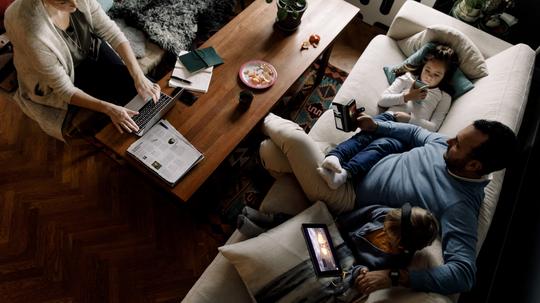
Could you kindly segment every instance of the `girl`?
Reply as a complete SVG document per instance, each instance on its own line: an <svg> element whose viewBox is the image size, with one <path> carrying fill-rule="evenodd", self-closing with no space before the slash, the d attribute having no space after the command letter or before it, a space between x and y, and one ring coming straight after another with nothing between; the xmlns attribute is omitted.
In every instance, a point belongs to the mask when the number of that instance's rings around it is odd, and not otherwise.
<svg viewBox="0 0 540 303"><path fill-rule="evenodd" d="M400 75L382 95L377 105L384 107L389 107L389 111L376 116L375 119L381 121L393 121L416 124L431 131L438 130L450 107L451 100L449 82L457 66L457 57L453 49L446 45L438 44L433 50L429 51L423 62L420 66L405 65L395 71L397 75ZM386 155L403 151L404 147L399 140L388 138L380 138L376 139L371 135L360 132L349 139L340 144L329 153L318 169L318 173L326 182L330 188L336 189L346 182L347 178L353 177L362 178L369 170L375 164ZM422 81L421 85L415 85L417 80Z"/></svg>
<svg viewBox="0 0 540 303"><path fill-rule="evenodd" d="M345 239L345 244L339 245L336 249L337 258L343 270L343 276L336 278L317 278L310 260L306 260L271 282L255 295L257 302L351 302L363 294L367 295L376 290L398 285L407 286L407 273L406 268L415 252L431 244L437 236L439 231L438 222L432 214L424 209L407 204L400 208L390 208L379 205L366 206L338 218L338 226ZM391 272L399 272L400 277L392 278Z"/></svg>
<svg viewBox="0 0 540 303"><path fill-rule="evenodd" d="M384 91L378 103L379 106L388 108L389 111L393 112L396 121L414 124L420 126L433 132L437 131L442 123L450 107L451 102L449 82L456 68L457 62L457 57L453 49L445 45L439 44L432 51L428 52L422 65L418 66L414 66L406 64L402 67L394 71L398 77L391 85L388 89ZM427 85L427 88L418 87L415 85L416 79Z"/></svg>

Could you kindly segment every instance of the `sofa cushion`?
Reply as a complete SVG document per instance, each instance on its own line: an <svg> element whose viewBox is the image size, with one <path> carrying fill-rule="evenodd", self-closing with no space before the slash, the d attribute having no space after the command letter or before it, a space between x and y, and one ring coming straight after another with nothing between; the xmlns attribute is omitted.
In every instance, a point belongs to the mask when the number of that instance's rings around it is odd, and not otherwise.
<svg viewBox="0 0 540 303"><path fill-rule="evenodd" d="M422 47L425 43L436 41L447 44L455 50L459 58L459 66L468 78L475 79L486 76L488 73L488 69L482 54L476 45L465 35L456 29L445 25L432 25L426 29L408 38L404 39L398 41L398 45L405 55L409 56Z"/></svg>
<svg viewBox="0 0 540 303"><path fill-rule="evenodd" d="M181 303L215 303L218 297L220 303L228 303L251 302L251 298L245 286L233 265L220 253L219 253L205 270L184 298ZM237 230L236 230L227 241L227 244L235 243L246 239L246 237Z"/></svg>
<svg viewBox="0 0 540 303"><path fill-rule="evenodd" d="M524 112L533 70L534 52L527 46L523 44L518 44L490 58L486 62L490 70L490 75L474 81L475 88L454 102L439 132L453 137L457 132L477 119L485 119L496 120L501 122L517 132Z"/></svg>
<svg viewBox="0 0 540 303"><path fill-rule="evenodd" d="M406 58L397 45L396 41L384 35L379 35L373 38L358 60L334 99L334 102L345 103L351 99L355 99L358 107L364 106L367 114L374 115L380 112L380 108L378 107L377 103L381 95L388 86L387 80L383 71L383 67L387 65L395 65L401 62Z"/></svg>
<svg viewBox="0 0 540 303"><path fill-rule="evenodd" d="M335 246L337 246L344 242L337 229L333 223L333 219L325 204L319 201L296 216L275 228L256 237L248 240L233 244L220 247L219 250L235 267L246 286L252 295L256 295L265 285L302 262L309 259L309 254L307 248L301 229L302 223L322 223L327 224Z"/></svg>
<svg viewBox="0 0 540 303"><path fill-rule="evenodd" d="M272 213L284 213L292 215L296 215L309 207L312 203L307 198L296 178L290 172L277 178L265 197L261 203L259 210L263 212Z"/></svg>
<svg viewBox="0 0 540 303"><path fill-rule="evenodd" d="M419 49L410 56L404 61L397 65L391 66L385 66L383 69L387 78L389 84L393 83L396 77L395 70L402 68L404 65L408 64L416 66L420 65L428 52L436 47L435 43L430 42L425 44ZM460 96L474 88L473 84L464 74L458 67L450 80L450 84L453 89L452 99L454 100L460 97Z"/></svg>

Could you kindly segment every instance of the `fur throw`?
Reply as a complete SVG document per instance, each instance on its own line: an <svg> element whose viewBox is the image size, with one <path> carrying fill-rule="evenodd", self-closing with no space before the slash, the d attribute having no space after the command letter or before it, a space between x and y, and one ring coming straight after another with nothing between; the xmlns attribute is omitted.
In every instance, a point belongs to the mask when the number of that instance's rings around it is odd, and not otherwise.
<svg viewBox="0 0 540 303"><path fill-rule="evenodd" d="M202 0L198 1L190 0L116 0L109 13L112 17L124 19L127 24L139 29L146 33L150 40L166 50L173 52L177 54L182 50L190 50L194 40L198 34L204 36L208 35L211 31L216 30L228 21L233 12L237 0Z"/></svg>

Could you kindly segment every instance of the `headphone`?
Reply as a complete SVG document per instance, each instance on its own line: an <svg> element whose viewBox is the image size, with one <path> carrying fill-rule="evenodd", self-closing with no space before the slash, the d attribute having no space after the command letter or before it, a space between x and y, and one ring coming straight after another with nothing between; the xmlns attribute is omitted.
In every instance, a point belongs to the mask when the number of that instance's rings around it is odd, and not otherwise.
<svg viewBox="0 0 540 303"><path fill-rule="evenodd" d="M401 244L405 250L405 253L408 254L412 253L416 250L412 246L412 238L411 240L412 232L411 211L412 207L411 207L410 203L405 203L401 209L401 241L400 239Z"/></svg>

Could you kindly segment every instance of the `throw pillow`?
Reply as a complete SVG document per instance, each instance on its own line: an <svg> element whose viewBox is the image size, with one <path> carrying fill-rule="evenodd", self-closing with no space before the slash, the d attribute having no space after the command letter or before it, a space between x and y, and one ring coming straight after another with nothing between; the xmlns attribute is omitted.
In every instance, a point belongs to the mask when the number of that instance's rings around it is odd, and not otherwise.
<svg viewBox="0 0 540 303"><path fill-rule="evenodd" d="M236 269L252 296L256 295L264 286L279 276L283 274L302 262L309 259L309 253L301 229L302 223L323 223L328 225L329 229L334 245L338 247L343 241L325 204L319 201L307 209L279 226L264 233L254 238L244 241L220 247L220 251Z"/></svg>
<svg viewBox="0 0 540 303"><path fill-rule="evenodd" d="M391 67L385 66L383 69L387 78L389 84L393 83L396 77L394 71L399 68L407 64L419 65L427 53L429 51L435 48L436 44L431 42L425 44L410 56L406 60L400 64ZM450 81L450 85L451 85L454 91L452 95L452 99L454 100L460 97L460 96L474 88L473 83L466 77L459 67L454 73Z"/></svg>
<svg viewBox="0 0 540 303"><path fill-rule="evenodd" d="M407 56L411 55L425 44L429 42L436 41L447 44L455 50L459 58L459 66L465 75L473 80L482 77L487 76L488 72L484 57L480 51L476 46L467 36L456 29L445 25L433 25L428 27L424 30L408 38L398 41L398 45L402 52Z"/></svg>

